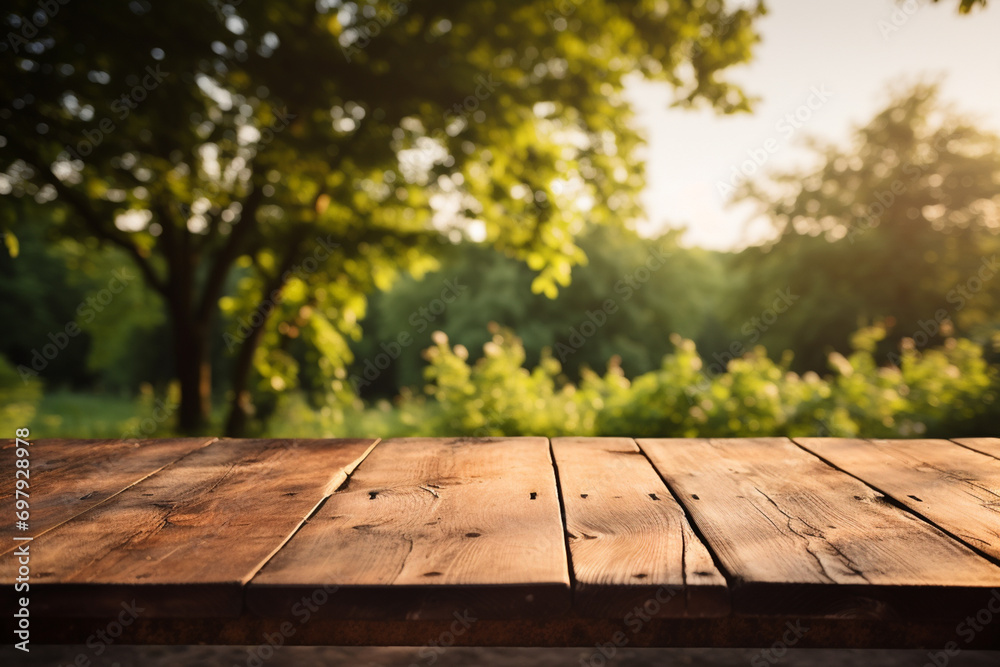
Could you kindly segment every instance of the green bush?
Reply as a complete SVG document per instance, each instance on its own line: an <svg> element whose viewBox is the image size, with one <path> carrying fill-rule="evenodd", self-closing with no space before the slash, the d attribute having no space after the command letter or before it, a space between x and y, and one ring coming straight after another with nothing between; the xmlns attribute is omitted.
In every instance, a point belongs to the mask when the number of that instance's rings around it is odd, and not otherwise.
<svg viewBox="0 0 1000 667"><path fill-rule="evenodd" d="M41 383L33 378L29 378L27 382L23 381L16 368L0 355L0 439L13 438L16 429L27 427L36 414L38 404L41 399Z"/></svg>
<svg viewBox="0 0 1000 667"><path fill-rule="evenodd" d="M904 338L898 365L878 366L874 357L877 343L885 337L885 328L874 326L854 333L851 355L829 354L830 375L792 373L790 354L774 362L761 347L729 363L724 373L708 375L692 341L674 337L675 350L663 358L660 368L628 381L614 359L603 377L586 371L577 385L566 380L557 361L546 354L534 369L524 368L525 347L512 332L495 327L482 357L470 365L468 351L461 345L452 346L440 331L427 352L427 392L433 399L431 408L412 396L399 399L399 409L411 415L410 433L483 436L520 434L691 437L814 435L881 437L943 437L969 433L971 424L990 423L997 413L997 371L984 360L983 348L966 339L947 338L941 347L921 351ZM421 423L411 422L417 413L425 420Z"/></svg>

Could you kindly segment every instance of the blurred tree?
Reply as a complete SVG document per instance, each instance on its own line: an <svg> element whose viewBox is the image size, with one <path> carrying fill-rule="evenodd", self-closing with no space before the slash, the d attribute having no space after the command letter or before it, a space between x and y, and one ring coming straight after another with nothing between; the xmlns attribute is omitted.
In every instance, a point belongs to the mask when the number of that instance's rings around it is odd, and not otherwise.
<svg viewBox="0 0 1000 667"><path fill-rule="evenodd" d="M771 350L794 349L799 355L797 367L821 369L830 350L847 351L851 333L867 322L883 321L894 326L880 346L882 360L906 338L913 338L919 348L943 340L955 324L960 332L995 328L1000 300L997 253L1000 248L1000 137L980 129L940 103L937 86L922 84L898 96L857 133L853 144L845 148L813 144L820 165L814 169L778 174L747 187L745 194L757 200L780 234L773 244L744 252L740 258L742 288L733 296L731 326L744 332L755 317L759 322L776 290L789 289L798 300L764 328L749 326Z"/></svg>
<svg viewBox="0 0 1000 667"><path fill-rule="evenodd" d="M987 5L987 0L960 0L959 9L960 13L969 13L978 5L984 7ZM938 2L941 0L934 0L934 2Z"/></svg>
<svg viewBox="0 0 1000 667"><path fill-rule="evenodd" d="M62 217L63 211L47 210L30 200L26 199L9 203L1 215L10 218L6 227L8 235L16 239L16 257L0 248L0 321L7 323L0 341L0 353L10 360L20 360L14 367L23 385L39 386L38 373L33 367L44 366L44 376L69 386L82 386L94 379L87 369L87 357L92 341L88 332L78 329L73 337L66 333L67 324L75 319L77 306L86 299L85 290L78 284L70 284L71 279L64 261L65 247L46 238L46 232L56 223L51 219ZM58 350L58 354L44 355L51 350Z"/></svg>
<svg viewBox="0 0 1000 667"><path fill-rule="evenodd" d="M299 369L288 349L295 338L318 350L317 367L334 391L346 389L347 337L356 336L369 289L386 286L399 270L424 271L447 241L458 241L466 229L539 272L532 287L552 296L584 256L573 240L585 217L599 224L623 224L636 216L642 177L622 82L632 72L674 85L679 105L703 101L726 113L748 108L741 90L719 79L719 71L748 59L756 37L751 25L763 6L733 9L716 0L440 2L301 0L244 3L196 0L71 3L12 0L2 10L7 34L0 46L1 193L57 202L71 211L58 233L74 239L96 239L125 251L166 312L180 392L179 427L189 433L203 427L212 400L211 339L222 338L233 357L227 434L242 432L252 411L253 368L259 390L278 391L295 385Z"/></svg>
<svg viewBox="0 0 1000 667"><path fill-rule="evenodd" d="M144 382L163 387L173 376L169 357L135 353L143 349L168 349L170 340L162 312L145 306L157 296L143 285L128 256L119 247L100 247L98 240L89 237L80 242L55 234L64 223L65 210L22 197L0 211L0 215L8 216L8 236L16 239L18 253L14 256L0 248L0 320L18 323L0 332L0 354L19 362L14 366L23 382L43 379L46 390L96 388L120 393L137 391ZM124 279L123 289L108 302L102 302L115 275Z"/></svg>
<svg viewBox="0 0 1000 667"><path fill-rule="evenodd" d="M433 331L443 330L452 342L467 347L474 362L492 336L488 326L492 321L519 333L529 367L538 363L546 346L571 381L579 380L582 368L603 369L616 354L625 373L630 377L658 368L661 358L673 348L668 338L672 331L693 339L701 335L716 308L716 300L725 283L725 254L678 245L679 229L645 240L633 232L602 226L588 228L576 238L588 261L573 268L571 283L554 300L531 292L532 272L524 265L484 245L460 244L441 259L441 268L418 280L402 279L387 292L375 295L363 325L369 334L354 345L355 359L349 374L367 396L395 396L402 387L420 385L424 363L418 353L431 345ZM436 304L450 282L463 291L452 304ZM378 367L379 356L405 342L384 371Z"/></svg>

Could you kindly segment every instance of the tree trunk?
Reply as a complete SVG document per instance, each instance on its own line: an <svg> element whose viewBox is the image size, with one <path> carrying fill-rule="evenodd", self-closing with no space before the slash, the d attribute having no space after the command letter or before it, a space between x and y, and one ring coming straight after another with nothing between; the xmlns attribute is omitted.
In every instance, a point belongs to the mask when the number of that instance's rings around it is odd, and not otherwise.
<svg viewBox="0 0 1000 667"><path fill-rule="evenodd" d="M226 437L241 437L245 434L249 416L252 410L252 396L248 387L255 352L264 334L264 328L280 300L276 295L280 295L288 278L286 274L293 266L298 256L299 245L307 232L307 227L301 227L291 232L286 254L272 279L267 281L256 310L261 314L261 323L253 329L240 346L233 372L231 385L232 397L224 431ZM271 298L276 302L265 308Z"/></svg>
<svg viewBox="0 0 1000 667"><path fill-rule="evenodd" d="M225 437L241 437L245 435L248 422L253 406L251 394L248 387L249 379L253 364L253 357L263 335L269 312L263 315L264 320L259 326L255 327L241 345L234 365L231 386L232 396L228 415L224 431Z"/></svg>
<svg viewBox="0 0 1000 667"><path fill-rule="evenodd" d="M252 396L248 386L255 352L263 337L265 327L276 307L265 308L265 300L283 290L285 277L281 274L267 285L261 301L255 310L260 314L261 320L258 326L253 327L240 346L233 369L231 384L232 397L224 431L225 437L243 437L253 408ZM279 271L283 272L290 264L290 259L286 259Z"/></svg>
<svg viewBox="0 0 1000 667"><path fill-rule="evenodd" d="M181 433L192 435L201 434L208 422L211 404L211 365L208 353L208 330L185 318L174 322L174 343L176 370L180 386L180 403L178 417L178 428Z"/></svg>

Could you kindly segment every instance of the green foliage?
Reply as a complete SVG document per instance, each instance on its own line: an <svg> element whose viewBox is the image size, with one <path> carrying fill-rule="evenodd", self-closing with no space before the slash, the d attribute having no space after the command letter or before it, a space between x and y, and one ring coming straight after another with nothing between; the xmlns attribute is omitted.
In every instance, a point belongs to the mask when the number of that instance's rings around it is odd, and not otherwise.
<svg viewBox="0 0 1000 667"><path fill-rule="evenodd" d="M641 143L623 92L627 74L672 84L682 104L706 103L725 113L748 109L748 98L720 75L727 67L748 61L757 38L752 26L763 7L735 8L721 2L591 0L559 6L548 0L413 3L402 0L245 2L229 3L194 0L60 4L58 13L37 30L27 22L39 11L37 0L11 0L3 12L14 41L0 60L4 199L31 197L69 209L60 236L116 246L126 252L151 288L163 296L176 350L185 428L197 428L208 377L203 367L214 346L208 340L221 307L224 334L255 313L268 312L265 334L232 337L234 405L243 410L255 395L292 389L301 378L287 347L312 344L327 361L307 381L327 384L336 392L367 293L387 287L399 272L424 273L440 251L471 229L536 272L531 289L553 297L585 256L573 239L586 222L619 226L638 218L643 175L637 152ZM324 318L329 325L299 326L296 319ZM311 269L306 263L320 245L325 251ZM246 382L251 364L259 381Z"/></svg>
<svg viewBox="0 0 1000 667"><path fill-rule="evenodd" d="M898 95L864 127L858 129L852 146L814 146L818 168L774 174L764 181L749 184L744 195L755 199L780 234L775 243L741 253L733 280L742 286L724 306L728 324L736 330L766 307L766 300L776 290L789 288L802 299L760 337L771 350L795 349L797 370L821 370L830 350L847 351L850 336L860 323L885 319L890 332L879 348L881 361L907 337L916 339L919 347L941 343L947 336L941 333L941 321L950 320L961 335L974 335L981 344L1000 323L1000 280L995 280L1000 242L1000 203L996 185L1000 180L1000 136L981 130L940 102L936 85L919 85Z"/></svg>
<svg viewBox="0 0 1000 667"><path fill-rule="evenodd" d="M0 318L18 326L7 327L0 351L16 364L77 317L79 304L107 284L110 272L128 260L145 283L121 294L45 371L48 391L61 385L136 391L146 381L162 390L174 374L180 377L184 429L195 430L206 400L225 396L260 427L290 414L297 428L319 432L369 428L381 414L394 428L505 432L515 427L549 432L809 432L819 422L831 432L916 433L970 427L991 411L992 373L975 344L943 332L942 322L920 343L918 327L942 309L960 333L983 345L997 328L1000 281L959 304L953 293L1000 247L995 187L1000 173L1000 140L938 107L933 87L919 87L894 101L858 134L855 146L820 148L821 168L808 173L781 174L757 193L784 234L773 247L745 252L741 268L713 254L680 250L672 236L657 240L674 252L645 287L625 296L613 289L644 262L649 244L624 231L639 215L641 138L632 124L623 81L634 72L674 87L678 104L707 104L722 112L747 110L748 97L721 77L732 66L748 61L763 6L687 0L553 3L549 0L414 3L386 0L223 3L206 1L59 3L59 12L33 32L25 29L39 11L37 0L11 0L2 15L11 36L0 62ZM432 400L404 392L396 407L361 410L352 394L347 364L366 361L406 326L397 319L428 300L452 272L477 287L439 322L415 332L411 351L431 345ZM706 359L741 332L773 290L791 287L802 299L759 342L796 353L774 362L757 348L712 377L690 343L668 332L696 340ZM60 392L47 399L35 420L72 435L127 430L156 412L151 387L135 403L111 401L113 415L89 428L90 415L106 406L96 397L92 406ZM563 354L584 314L601 306L611 289L621 308L585 345ZM421 363L401 358L372 395L395 395L401 385L417 384ZM887 337L848 341L861 320L894 322ZM435 327L474 352L460 358L454 348L428 338ZM369 309L368 296L410 273L408 280ZM524 335L524 345L498 330L484 334L489 319ZM874 218L869 207L891 193L894 202ZM829 378L802 372L835 363ZM906 338L898 368L885 365ZM212 374L232 377L208 393ZM377 333L359 343L364 322ZM590 371L613 359L602 377ZM727 297L724 285L746 285Z"/></svg>
<svg viewBox="0 0 1000 667"><path fill-rule="evenodd" d="M429 349L428 390L436 401L438 412L424 412L423 432L438 435L513 435L529 433L618 436L705 437L786 435L816 435L882 437L952 437L970 432L970 425L997 417L998 371L985 363L982 349L970 340L948 338L940 348L917 351L910 340L904 344L900 367L877 366L874 355L875 343L886 335L883 327L868 327L853 336L853 350L849 357L830 355L831 374L822 378L812 371L801 375L789 370L787 357L778 363L768 358L761 347L729 363L726 372L711 376L702 373L703 364L692 341L675 337L676 351L664 357L660 368L629 381L614 364L602 378L589 371L578 385L563 380L556 360L545 357L534 369L523 368L524 350L519 338L497 328L481 359L470 365L464 346L450 346L444 334L438 334L435 346Z"/></svg>
<svg viewBox="0 0 1000 667"><path fill-rule="evenodd" d="M49 389L89 386L102 391L137 391L145 381L165 385L171 374L171 355L147 354L149 350L170 349L159 297L144 284L126 254L117 248L101 248L94 239L79 242L54 235L59 223L58 212L21 200L17 218L10 228L19 238L20 251L17 257L0 256L0 320L18 325L7 327L0 341L0 353ZM37 356L55 340L61 342L55 358ZM33 375L41 361L46 364Z"/></svg>
<svg viewBox="0 0 1000 667"><path fill-rule="evenodd" d="M170 421L158 421L152 416L158 407L150 391L143 392L137 397L109 394L81 393L64 390L45 392L29 424L33 434L37 437L106 438L115 439L134 435L138 437L168 437L176 433ZM146 423L147 428L143 428L144 419Z"/></svg>
<svg viewBox="0 0 1000 667"><path fill-rule="evenodd" d="M544 355L537 366L526 368L523 343L509 331L494 325L482 356L472 363L464 346L451 344L441 331L425 353L428 358L426 397L406 390L392 403L381 400L366 408L359 400L314 402L301 392L284 393L263 436L290 437L496 436L525 434L672 437L804 436L877 437L950 437L993 434L1000 414L1000 377L996 368L985 363L983 348L966 339L947 338L941 347L920 351L904 340L899 366L877 366L873 352L886 331L879 325L855 332L850 355L831 354L829 375L790 372L787 357L779 362L769 359L760 347L731 362L725 372L707 376L693 342L674 335L675 351L665 356L659 368L630 380L614 362L602 376L586 369L578 383L568 382L557 360ZM3 417L10 426L27 424L48 436L120 437L124 434L161 437L172 434L162 415L176 408L175 396L159 398L146 388L137 400L56 392L44 397L33 420L30 416L38 394L26 394L20 385L10 393L20 398Z"/></svg>
<svg viewBox="0 0 1000 667"><path fill-rule="evenodd" d="M959 11L964 14L969 13L978 6L985 8L987 4L987 0L960 0L959 7ZM941 0L934 0L934 2L938 2Z"/></svg>
<svg viewBox="0 0 1000 667"><path fill-rule="evenodd" d="M428 389L443 410L431 427L433 431L482 436L501 435L514 432L563 434L573 432L580 428L570 387L557 390L555 380L560 370L558 362L551 358L545 358L531 371L522 367L524 360L524 347L510 333L494 328L493 339L484 346L484 355L471 367L467 364L468 352L461 344L449 348L447 337L442 334L436 335L435 346L426 350L430 365L427 370Z"/></svg>
<svg viewBox="0 0 1000 667"><path fill-rule="evenodd" d="M19 242L19 254L14 258L0 249L0 321L7 323L0 338L0 352L15 366L27 368L30 376L32 361L45 364L43 372L33 379L40 381L54 380L53 385L81 385L91 379L86 362L91 342L87 333L74 338L52 359L40 356L42 348L52 342L49 335L64 334L67 323L76 319L76 307L85 297L85 290L80 284L71 284L70 271L65 262L65 245L48 243L47 233L51 228L52 211L45 211L30 202L19 202L18 206L6 210L15 220L8 228L11 234L16 234Z"/></svg>
<svg viewBox="0 0 1000 667"><path fill-rule="evenodd" d="M412 341L382 374L361 386L363 397L394 396L404 387L421 385L423 364L415 351L431 346L431 334L438 329L470 351L472 361L478 360L482 346L494 336L487 329L491 321L516 331L523 342L527 364L536 365L548 347L570 380L579 380L584 368L603 368L615 355L630 378L657 367L662 356L672 349L669 331L697 340L718 328L713 326L718 301L725 288L726 254L679 246L677 230L646 240L629 231L590 226L576 240L587 256L587 264L573 268L571 284L554 299L530 293L533 272L527 266L490 248L471 244L459 245L441 259L441 267L420 279L402 279L386 292L374 295L368 316L362 323L368 335L353 344L355 361L350 372L361 379L369 363L404 334ZM449 283L463 290L447 308L431 310ZM605 322L592 332L594 320Z"/></svg>
<svg viewBox="0 0 1000 667"><path fill-rule="evenodd" d="M0 356L0 433L3 433L5 438L10 438L16 429L28 426L34 417L42 394L41 383L35 380L23 381L15 368Z"/></svg>
<svg viewBox="0 0 1000 667"><path fill-rule="evenodd" d="M61 259L69 273L67 282L72 290L81 295L72 318L88 338L86 368L98 389L115 392L137 392L141 385L148 383L166 384L170 380L172 355L144 354L150 350L169 350L169 338L160 296L143 283L139 274L124 252L115 248L102 248L92 240L83 244L66 240L60 244Z"/></svg>

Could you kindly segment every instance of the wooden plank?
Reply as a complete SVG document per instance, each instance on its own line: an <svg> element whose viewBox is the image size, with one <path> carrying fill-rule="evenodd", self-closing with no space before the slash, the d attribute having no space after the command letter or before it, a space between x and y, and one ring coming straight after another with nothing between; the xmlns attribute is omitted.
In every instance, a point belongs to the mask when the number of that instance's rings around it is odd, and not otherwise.
<svg viewBox="0 0 1000 667"><path fill-rule="evenodd" d="M981 438L955 438L953 441L965 447L993 457L1000 460L1000 438L988 437Z"/></svg>
<svg viewBox="0 0 1000 667"><path fill-rule="evenodd" d="M692 529L682 509L633 440L626 438L553 438L552 445L563 502L574 580L574 609L581 614L619 619L638 606L660 617L723 615L729 612L728 586L708 551Z"/></svg>
<svg viewBox="0 0 1000 667"><path fill-rule="evenodd" d="M187 617L236 616L242 611L242 586L277 549L289 538L318 504L338 487L375 442L371 440L221 440L191 454L31 542L31 605L33 615L68 616L94 616L121 611L121 604L135 600L144 617ZM13 584L13 570L6 570L0 578L3 585Z"/></svg>
<svg viewBox="0 0 1000 667"><path fill-rule="evenodd" d="M977 550L1000 561L1000 461L945 440L870 440L831 438L795 438L796 443L840 469L862 480Z"/></svg>
<svg viewBox="0 0 1000 667"><path fill-rule="evenodd" d="M170 439L122 440L89 440L49 439L29 440L30 462L29 478L30 528L27 532L15 531L13 525L4 524L0 529L0 553L7 553L18 546L11 540L15 534L36 537L103 502L182 457L212 442L215 438L174 438ZM15 490L15 466L6 464L0 471L0 501L6 506L12 502ZM15 445L15 440L4 441L2 448L6 461Z"/></svg>
<svg viewBox="0 0 1000 667"><path fill-rule="evenodd" d="M642 618L634 614L628 618L600 619L568 615L529 619L479 619L468 628L456 627L454 619L393 621L317 618L303 614L279 618L246 616L236 619L165 619L137 618L114 643L127 644L155 645L198 644L242 646L239 658L223 664L260 664L254 661L247 662L247 649L268 657L268 637L287 646L411 646L410 655L424 654L408 664L479 664L474 660L463 662L460 655L434 661L447 646L580 647L586 650L568 652L572 658L551 664L584 665L658 664L667 667L678 662L650 659L645 662L606 660L605 652L651 647L774 648L774 652L747 654L744 660L757 658L757 665L817 664L806 660L782 662L779 658L790 644L794 649L839 648L923 649L920 660L898 660L892 664L919 666L930 664L927 653L938 654L952 642L963 650L1000 650L1000 632L995 632L996 619L981 632L972 632L967 618L899 621L785 616L733 616L702 618ZM98 630L113 626L117 618L99 619L32 619L31 635L33 651L38 644L85 644ZM966 615L989 614L987 604L997 608L997 598L983 599ZM888 664L883 660L849 662L837 661L833 664ZM5 625L7 636L12 636L10 618ZM290 664L280 661L259 660L264 664ZM962 658L948 665L969 665Z"/></svg>
<svg viewBox="0 0 1000 667"><path fill-rule="evenodd" d="M557 491L547 439L536 437L465 439L402 438L383 441L352 476L347 486L334 495L248 585L247 604L253 612L264 615L287 615L289 607L321 587L337 590L313 615L321 617L393 619L446 618L469 611L474 618L543 615L569 606L569 577Z"/></svg>
<svg viewBox="0 0 1000 667"><path fill-rule="evenodd" d="M1000 581L1000 569L921 519L891 504L884 496L782 438L640 440L639 444L674 490L731 579L734 610L741 613L775 613L795 615L888 618L912 618L953 616L974 611Z"/></svg>

